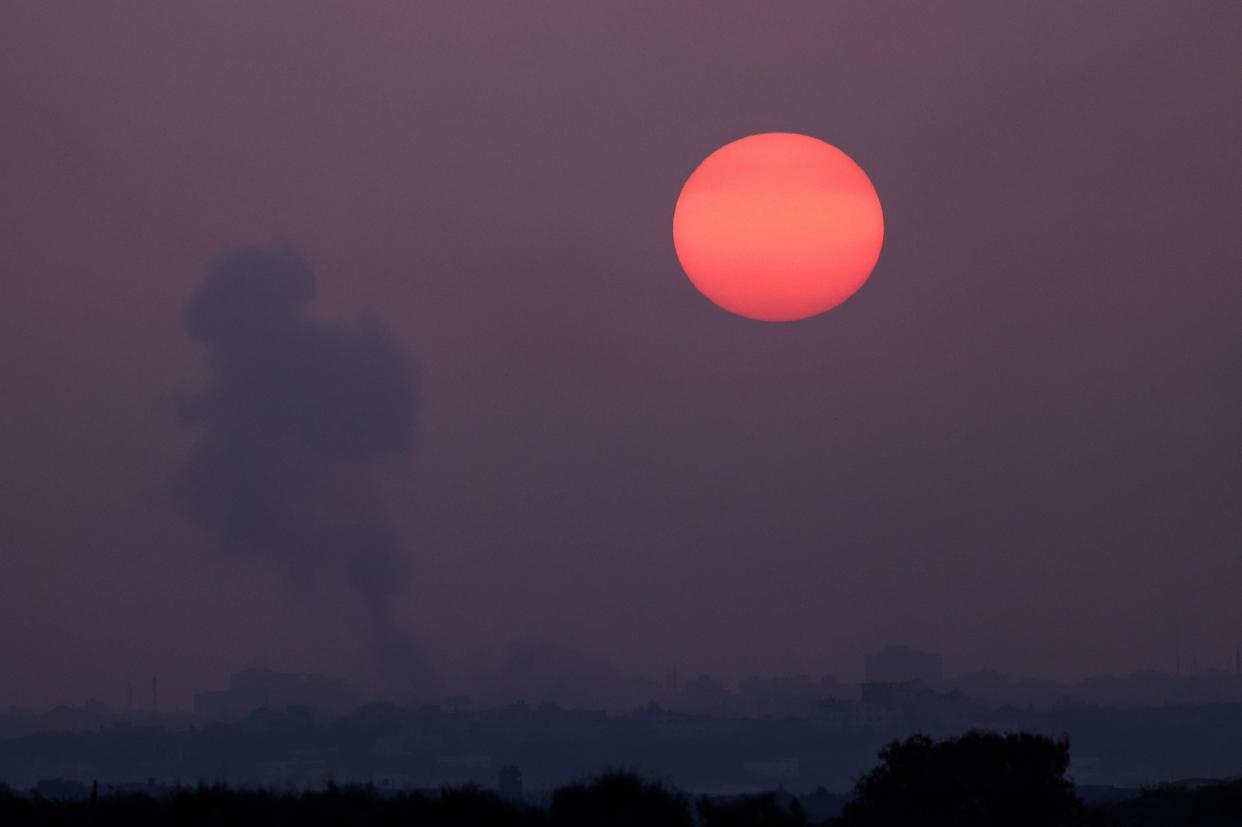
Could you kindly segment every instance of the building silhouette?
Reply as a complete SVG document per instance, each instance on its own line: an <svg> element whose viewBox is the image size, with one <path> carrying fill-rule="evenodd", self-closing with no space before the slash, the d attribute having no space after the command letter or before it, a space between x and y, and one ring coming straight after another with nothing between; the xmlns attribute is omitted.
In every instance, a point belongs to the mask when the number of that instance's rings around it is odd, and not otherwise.
<svg viewBox="0 0 1242 827"><path fill-rule="evenodd" d="M501 797L510 801L517 801L523 799L523 789L522 776L519 767L513 765L509 765L501 768L498 774L498 790Z"/></svg>
<svg viewBox="0 0 1242 827"><path fill-rule="evenodd" d="M362 702L362 692L357 686L339 679L306 673L288 673L252 668L235 673L231 676L229 689L200 692L193 696L194 715L206 720L217 721L241 718L259 709L284 710L290 707L306 707L317 718L334 717L348 713Z"/></svg>

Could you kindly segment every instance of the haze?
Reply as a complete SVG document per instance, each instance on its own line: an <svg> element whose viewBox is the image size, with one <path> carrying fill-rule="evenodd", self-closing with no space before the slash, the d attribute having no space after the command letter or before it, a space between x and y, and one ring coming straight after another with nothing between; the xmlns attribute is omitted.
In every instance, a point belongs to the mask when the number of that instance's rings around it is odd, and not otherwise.
<svg viewBox="0 0 1242 827"><path fill-rule="evenodd" d="M857 679L863 653L893 642L944 652L949 673L984 667L1059 680L1134 669L1231 667L1242 635L1242 337L1242 236L1238 232L1242 8L1234 3L717 4L673 10L666 4L267 4L7 4L0 16L0 289L0 705L124 700L126 682L157 676L169 707L251 665L379 680L366 599L334 567L220 551L220 536L187 513L176 485L204 431L185 420L183 402L213 386L211 350L188 335L185 307L224 251L289 243L314 272L317 293L304 312L331 330L350 330L366 309L418 367L409 446L369 455L363 472L404 553L409 585L391 618L447 683L497 668L518 645L575 653L625 674L828 674ZM869 173L885 205L886 246L870 282L840 309L783 327L742 320L703 300L681 273L671 242L671 210L687 174L717 146L767 130L812 134L844 149Z"/></svg>

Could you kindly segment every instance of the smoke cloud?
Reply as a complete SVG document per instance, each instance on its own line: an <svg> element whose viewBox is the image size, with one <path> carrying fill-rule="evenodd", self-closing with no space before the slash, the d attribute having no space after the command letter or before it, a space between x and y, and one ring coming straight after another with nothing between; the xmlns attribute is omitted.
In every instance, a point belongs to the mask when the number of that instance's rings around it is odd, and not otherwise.
<svg viewBox="0 0 1242 827"><path fill-rule="evenodd" d="M390 689L414 693L430 687L430 676L409 638L393 620L394 605L411 592L411 560L370 477L373 461L409 452L417 405L417 368L411 356L372 313L349 325L314 320L305 311L315 292L315 274L291 246L269 250L246 248L225 252L209 267L206 278L190 298L184 317L189 336L209 348L214 372L205 391L183 402L182 419L203 432L180 471L176 487L190 515L227 552L265 559L287 568L295 579L315 580L321 572L342 575L367 605L372 625L373 645Z"/></svg>

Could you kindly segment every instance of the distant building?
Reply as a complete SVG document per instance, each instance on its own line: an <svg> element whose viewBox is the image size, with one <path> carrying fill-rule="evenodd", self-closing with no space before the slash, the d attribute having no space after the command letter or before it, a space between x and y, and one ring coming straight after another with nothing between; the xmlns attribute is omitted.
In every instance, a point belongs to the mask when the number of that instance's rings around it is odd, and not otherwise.
<svg viewBox="0 0 1242 827"><path fill-rule="evenodd" d="M928 686L935 686L943 682L943 657L939 654L926 652L905 646L892 646L864 657L864 667L865 683L889 683L894 684L918 681Z"/></svg>
<svg viewBox="0 0 1242 827"><path fill-rule="evenodd" d="M863 684L860 701L864 706L891 708L912 707L929 704L939 696L921 681L912 680L901 682L870 682Z"/></svg>
<svg viewBox="0 0 1242 827"><path fill-rule="evenodd" d="M66 802L85 800L91 794L89 789L83 782L73 779L57 778L40 780L34 787L35 794L41 798L51 801Z"/></svg>
<svg viewBox="0 0 1242 827"><path fill-rule="evenodd" d="M740 713L748 715L810 715L814 713L819 703L831 689L831 685L811 680L806 674L780 678L766 678L750 677L739 682L737 693L737 706Z"/></svg>
<svg viewBox="0 0 1242 827"><path fill-rule="evenodd" d="M719 714L728 707L731 696L730 691L719 681L707 675L701 675L696 678L685 683L680 691L677 705L682 708Z"/></svg>
<svg viewBox="0 0 1242 827"><path fill-rule="evenodd" d="M201 718L215 721L241 718L259 709L284 711L290 707L306 707L318 718L339 716L349 712L362 702L362 693L355 685L339 679L306 673L285 673L262 669L248 669L231 675L229 689L196 693L193 699L194 713Z"/></svg>
<svg viewBox="0 0 1242 827"><path fill-rule="evenodd" d="M498 774L498 790L501 797L510 801L517 801L523 799L523 787L521 771L517 766L510 765L501 768Z"/></svg>

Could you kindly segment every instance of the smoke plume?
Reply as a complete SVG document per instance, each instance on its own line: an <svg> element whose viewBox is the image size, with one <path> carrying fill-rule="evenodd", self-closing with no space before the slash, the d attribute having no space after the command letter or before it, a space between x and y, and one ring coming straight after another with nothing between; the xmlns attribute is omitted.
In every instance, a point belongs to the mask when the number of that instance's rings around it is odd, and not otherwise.
<svg viewBox="0 0 1242 827"><path fill-rule="evenodd" d="M300 578L314 580L320 572L343 576L365 602L372 622L372 643L391 688L405 692L426 690L430 677L410 641L393 620L394 605L411 591L411 562L370 476L373 461L409 452L417 404L417 373L413 359L372 314L349 325L314 320L305 312L315 290L315 274L291 246L270 250L247 248L228 251L217 259L188 302L184 318L190 336L210 349L213 373L206 389L183 404L183 420L203 431L179 474L177 489L191 517L227 552L273 561Z"/></svg>

